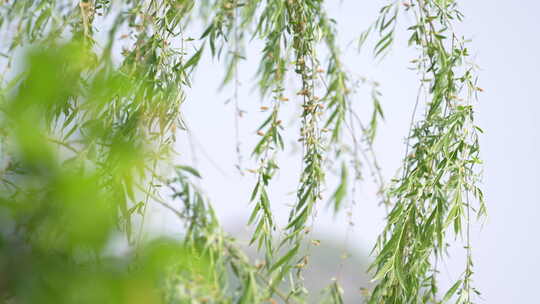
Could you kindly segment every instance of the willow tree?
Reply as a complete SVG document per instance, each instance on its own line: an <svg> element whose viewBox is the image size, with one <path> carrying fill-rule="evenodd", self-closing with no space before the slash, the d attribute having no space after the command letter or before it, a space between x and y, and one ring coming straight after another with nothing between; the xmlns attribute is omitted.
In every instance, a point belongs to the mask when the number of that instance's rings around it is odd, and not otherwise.
<svg viewBox="0 0 540 304"><path fill-rule="evenodd" d="M393 44L396 30L404 26L410 35L409 44L418 54L412 61L417 72L419 87L402 167L389 183L382 178L373 148L378 122L384 118L377 83L365 80L358 83L346 70L337 40L336 21L327 14L324 0L164 0L160 1L106 0L7 0L0 7L0 24L3 77L1 83L1 177L0 302L20 303L306 303L308 291L303 287L303 269L310 267L309 250L318 243L309 236L323 192L329 191L334 212L346 210L364 168L375 177L381 202L387 207L386 225L373 249L370 271L375 286L365 291L367 303L472 303L478 293L472 283L473 266L469 232L473 217L485 215L482 193L478 187L479 169L478 127L474 125L473 114L478 91L475 65L469 61L468 40L454 30L463 17L455 0L412 0L387 2L370 28L357 34L360 45L370 36L375 37L374 58L383 57ZM248 223L254 228L250 244L264 256L264 262L252 262L233 238L223 232L198 180L202 176L188 163L173 163L175 137L186 130L181 106L192 99L185 91L195 79L191 76L206 51L224 64L224 85L233 85L238 116L238 63L255 40L263 43L256 80L267 117L256 131L258 142L249 155L257 162L256 179L250 199L252 212ZM285 142L282 109L298 106L297 131L302 153L303 165L286 226L277 225L271 210L279 207L269 199L273 180L280 168L277 155L290 148ZM163 205L186 225L181 242L163 239L147 243L141 238L146 210L149 204ZM450 240L463 241L467 259L460 277L448 290L439 290L437 283L438 261L445 259ZM370 115L360 115L353 105L356 85L370 87L372 104ZM128 238L131 250L125 255L110 254L109 243L120 234ZM324 292L323 303L343 303L342 290L337 279ZM324 183L330 166L341 168L338 187L332 190ZM400 22L400 14L408 15L413 24ZM295 88L286 88L285 79L295 79Z"/></svg>

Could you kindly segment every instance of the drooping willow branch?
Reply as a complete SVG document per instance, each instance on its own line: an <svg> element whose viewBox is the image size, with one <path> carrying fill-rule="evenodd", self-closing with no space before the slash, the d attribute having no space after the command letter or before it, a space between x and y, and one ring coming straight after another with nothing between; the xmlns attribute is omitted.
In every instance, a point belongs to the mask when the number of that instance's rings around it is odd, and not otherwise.
<svg viewBox="0 0 540 304"><path fill-rule="evenodd" d="M394 206L387 218L388 223L377 244L377 256L371 268L375 270L374 280L377 284L368 303L419 303L438 302L439 298L436 278L437 270L433 261L444 257L447 245L446 239L449 230L453 230L455 237L462 236L462 230L466 227L467 264L463 276L444 294L443 302L449 301L457 293L457 303L471 303L472 293L476 291L471 286L471 263L469 235L470 211L475 210L480 217L485 211L482 193L476 184L479 164L478 128L473 124L473 107L471 93L477 90L474 66L467 63L468 51L463 42L452 29L452 23L461 19L461 14L453 2L442 4L435 1L413 1L406 5L406 10L414 12L417 23L409 28L412 33L409 42L419 48L421 56L415 61L421 80L430 88L425 97L428 101L424 118L413 126L409 140L412 144L411 151L406 157L402 175L388 192ZM479 209L473 209L473 201L468 199L470 195L477 200Z"/></svg>

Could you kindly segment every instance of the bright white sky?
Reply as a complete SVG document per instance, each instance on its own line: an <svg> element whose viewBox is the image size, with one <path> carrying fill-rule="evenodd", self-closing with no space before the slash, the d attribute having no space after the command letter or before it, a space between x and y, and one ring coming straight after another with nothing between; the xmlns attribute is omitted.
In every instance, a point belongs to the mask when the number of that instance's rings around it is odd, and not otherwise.
<svg viewBox="0 0 540 304"><path fill-rule="evenodd" d="M538 97L540 62L539 20L540 3L532 0L511 1L494 0L490 1L460 1L467 19L457 30L473 39L471 50L476 62L482 68L479 85L486 91L480 97L477 120L485 132L481 139L485 173L483 188L487 199L489 218L482 228L475 229L473 236L473 252L475 263L475 284L483 294L481 304L536 303L540 269L540 247L536 241L540 230L540 200L538 184L540 180L539 119L540 109ZM225 106L224 101L232 96L232 89L216 92L224 72L222 66L207 57L198 72L184 108L185 119L194 134L198 167L204 176L203 186L214 203L220 218L228 231L236 233L244 228L249 210L248 201L255 179L248 174L242 178L233 166L236 160L232 103ZM375 146L387 180L398 168L404 150L404 141L418 86L414 72L407 69L407 63L414 58L414 51L406 48L407 34L402 31L396 41L392 53L381 62L375 63L368 52L360 56L348 43L357 37L375 18L382 1L348 1L331 5L331 16L336 19L348 69L355 75L363 75L381 82L382 99L386 120L380 129ZM245 167L255 167L249 154L257 139L254 131L265 115L258 110L261 104L257 94L251 93L253 74L257 65L256 56L259 45L250 45L248 60L240 66L241 91L240 96L241 107L248 114L239 121ZM348 241L349 245L363 252L370 249L382 227L384 210L377 206L373 185L369 182L360 186L354 213L355 228ZM284 219L288 211L287 204L293 202L300 161L298 154L285 154L280 157L281 170L277 182L272 185L273 210ZM342 241L346 231L343 217L334 219L322 205L319 211L318 232ZM455 279L464 267L462 249L457 244L451 260L442 268L441 277L445 283ZM151 227L158 231L172 233L179 231L179 225L172 216L154 209ZM369 101L366 94L359 94L357 102L357 110L367 112ZM177 146L179 151L186 152L182 158L191 160L188 142L182 139ZM401 27L406 28L411 21L405 17L401 19ZM292 110L283 116L286 123L291 118Z"/></svg>

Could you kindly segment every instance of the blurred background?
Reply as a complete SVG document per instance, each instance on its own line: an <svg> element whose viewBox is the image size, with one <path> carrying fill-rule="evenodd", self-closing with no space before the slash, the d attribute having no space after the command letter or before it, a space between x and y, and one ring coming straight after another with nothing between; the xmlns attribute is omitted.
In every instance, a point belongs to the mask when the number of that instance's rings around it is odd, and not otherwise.
<svg viewBox="0 0 540 304"><path fill-rule="evenodd" d="M480 68L479 86L485 90L480 96L476 117L478 124L485 132L481 138L484 173L483 188L488 206L489 217L485 222L475 224L473 233L474 283L482 293L483 303L536 303L537 275L540 271L540 246L536 240L540 229L540 171L538 86L540 66L539 18L540 4L536 1L497 1L462 1L461 6L466 18L457 31L471 39L471 58ZM239 136L243 158L240 165L244 172L243 176L236 167L237 161L234 120L235 108L231 100L233 87L218 90L224 75L222 65L208 56L203 58L183 109L184 119L191 132L181 134L177 147L180 160L194 161L203 176L201 185L210 198L226 231L247 244L249 229L245 226L250 210L249 195L255 183L255 177L244 169L255 168L254 160L248 158L257 140L256 129L265 116L260 110L261 102L252 81L257 65L257 54L261 46L251 42L239 69L239 108L246 112L239 121ZM355 39L375 20L381 1L334 1L330 6L330 16L336 20L347 69L358 78L363 77L380 82L385 119L379 128L375 146L385 179L389 180L398 171L405 147L405 140L418 86L416 73L409 69L409 61L415 57L414 50L407 48L408 34L403 30L398 33L392 52L382 60L373 60L370 42L359 56ZM321 247L312 248L316 267L306 273L307 282L319 287L326 286L332 277L339 277L343 282L347 303L361 294L360 288L368 284L365 273L370 251L383 226L384 208L378 205L375 186L367 170L366 175L357 188L351 217L354 226L349 225L346 213L334 217L323 201L319 206L313 237L322 241ZM293 201L301 161L299 153L283 152L279 157L280 173L271 185L273 210L282 224ZM181 226L172 213L154 206L147 224L148 234L179 235ZM449 252L450 257L441 267L442 286L452 283L464 268L464 251L458 240ZM368 115L369 95L360 88L354 101L357 112ZM298 105L292 98L282 117L286 126L296 113ZM412 21L405 16L401 16L402 30ZM328 190L332 191L336 179L329 177ZM294 145L295 138L288 138L289 145Z"/></svg>

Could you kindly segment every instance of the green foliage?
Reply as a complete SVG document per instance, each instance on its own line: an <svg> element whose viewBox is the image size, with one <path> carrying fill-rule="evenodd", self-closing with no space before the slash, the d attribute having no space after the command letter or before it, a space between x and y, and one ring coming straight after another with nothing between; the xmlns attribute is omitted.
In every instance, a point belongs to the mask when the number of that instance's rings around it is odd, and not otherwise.
<svg viewBox="0 0 540 304"><path fill-rule="evenodd" d="M392 1L381 8L378 19L359 39L362 45L373 32L380 36L374 46L374 57L381 58L390 52L401 13L414 16L409 42L420 54L412 62L421 80L417 104L423 99L426 113L418 122L413 115L402 172L386 187L373 147L379 122L384 119L379 83L362 77L358 83L369 86L373 107L366 125L352 107L356 84L342 62L335 21L327 15L323 0L209 0L119 1L97 0L7 1L0 6L0 32L6 37L0 46L8 78L0 78L0 144L2 165L0 175L0 276L0 300L18 303L240 303L306 303L308 293L303 284L302 270L309 266L310 249L319 241L309 239L326 188L327 176L336 168L338 182L328 201L336 215L351 204L365 164L375 177L382 201L390 208L386 225L374 249L373 273L374 289L368 292L368 303L472 303L477 290L472 287L472 258L469 229L473 214L485 215L484 197L479 187L479 128L474 125L474 102L478 91L475 66L469 63L466 41L452 29L462 18L455 1ZM255 184L250 198L252 210L248 223L254 227L250 243L264 255L264 263L253 263L233 239L222 231L212 208L200 185L201 174L188 164L171 164L174 144L178 130L185 129L181 111L193 73L206 52L225 64L224 85L234 85L236 115L241 114L238 104L238 64L244 57L247 38L263 42L256 79L266 117L255 132L259 139L250 154L257 164ZM280 170L278 152L291 148L285 144L281 110L296 98L300 105L296 120L303 161L294 202L285 225L280 228L273 214L275 203L270 200L273 179ZM144 240L143 235L147 205L159 204L180 218L186 230L181 240ZM437 283L437 262L443 259L451 236L464 240L467 260L462 276L441 297ZM322 303L343 303L343 290L335 280L323 292ZM110 248L119 237L128 240L128 254L112 254ZM284 84L287 77L295 79L294 98ZM204 29L191 38L196 20L203 22Z"/></svg>
<svg viewBox="0 0 540 304"><path fill-rule="evenodd" d="M482 193L476 184L478 171L476 167L480 162L477 129L473 122L473 112L472 101L478 89L475 85L474 67L465 62L468 54L465 42L452 31L452 20L462 18L454 2L443 3L419 1L408 6L406 10L414 10L418 23L408 29L412 32L410 43L419 47L421 54L415 62L420 75L425 98L428 102L424 119L414 125L408 142L413 144L411 151L406 157L402 176L396 179L388 194L395 205L388 215L387 225L376 246L377 256L372 266L375 271L374 281L379 281L371 296L370 303L417 303L436 302L438 297L436 282L437 269L436 260L444 258L447 246L447 233L451 227L456 237L464 237L467 260L463 277L444 295L443 302L448 302L456 291L459 295L456 303L472 303L472 293L477 291L471 286L472 265L469 236L470 212L476 212L480 217L486 213ZM473 208L476 200L480 208Z"/></svg>
<svg viewBox="0 0 540 304"><path fill-rule="evenodd" d="M17 303L162 303L163 296L157 283L168 273L187 272L192 276L199 275L206 280L213 278L205 261L207 254L191 245L165 240L145 244L126 257L110 256L106 254L111 238L120 231L116 228L119 224L129 236L131 229L130 218L134 210L130 205L135 199L135 184L140 183L144 177L146 158L145 138L137 139L145 127L140 120L140 116L126 111L121 115L108 108L120 98L130 96L139 87L116 71L98 71L89 77L87 51L76 44L30 52L28 66L20 79L18 92L4 95L2 127L8 164L2 176L1 214L11 218L7 225L2 225L0 274L3 278L2 298L14 299ZM140 107L135 102L124 106ZM70 129L77 125L76 131L63 132Z"/></svg>

